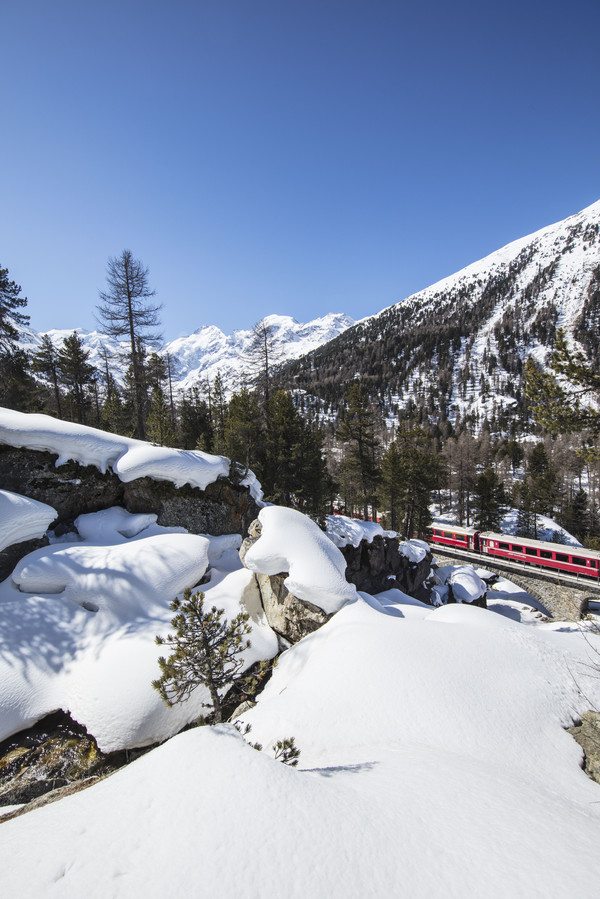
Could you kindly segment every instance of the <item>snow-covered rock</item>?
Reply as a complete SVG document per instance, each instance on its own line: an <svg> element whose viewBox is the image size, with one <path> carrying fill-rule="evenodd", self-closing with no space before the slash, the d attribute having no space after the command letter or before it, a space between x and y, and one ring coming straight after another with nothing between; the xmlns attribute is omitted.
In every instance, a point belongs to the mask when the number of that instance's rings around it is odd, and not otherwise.
<svg viewBox="0 0 600 899"><path fill-rule="evenodd" d="M9 546L43 536L57 516L56 510L48 505L26 497L4 490L0 490L0 551Z"/></svg>
<svg viewBox="0 0 600 899"><path fill-rule="evenodd" d="M322 609L327 614L335 613L346 602L356 596L356 588L347 582L345 576L346 563L342 554L315 522L296 510L270 505L259 512L260 532L258 539L245 553L244 564L249 570L265 575L289 573L284 582L286 589L296 597Z"/></svg>

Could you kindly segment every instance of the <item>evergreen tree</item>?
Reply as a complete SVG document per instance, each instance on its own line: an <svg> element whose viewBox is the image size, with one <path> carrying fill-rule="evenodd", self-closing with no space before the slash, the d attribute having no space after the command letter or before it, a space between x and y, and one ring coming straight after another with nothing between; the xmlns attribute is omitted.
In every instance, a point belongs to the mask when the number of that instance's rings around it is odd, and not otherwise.
<svg viewBox="0 0 600 899"><path fill-rule="evenodd" d="M213 428L209 408L206 402L202 397L198 387L192 387L183 394L179 407L179 429L181 445L186 449L198 449L208 452L213 452Z"/></svg>
<svg viewBox="0 0 600 899"><path fill-rule="evenodd" d="M171 410L159 383L152 390L149 413L147 421L147 437L155 444L161 446L173 446L175 441L175 435L171 423Z"/></svg>
<svg viewBox="0 0 600 899"><path fill-rule="evenodd" d="M532 413L537 422L551 434L566 433L588 429L597 434L600 430L600 412L597 407L600 397L600 374L595 371L581 352L569 349L563 329L558 329L550 364L552 372L545 372L531 357L527 362L525 372L526 396L530 399ZM590 398L593 402L591 406L586 403Z"/></svg>
<svg viewBox="0 0 600 899"><path fill-rule="evenodd" d="M342 475L349 478L356 491L365 519L369 518L369 506L375 507L380 476L379 456L380 444L375 435L374 417L365 392L358 381L354 381L348 389L346 397L346 408L338 434L339 438L344 445L342 465Z"/></svg>
<svg viewBox="0 0 600 899"><path fill-rule="evenodd" d="M489 467L477 476L474 485L474 527L484 531L500 531L503 515L506 508L506 500L504 487L493 468Z"/></svg>
<svg viewBox="0 0 600 899"><path fill-rule="evenodd" d="M430 506L433 491L439 488L443 472L440 455L432 448L427 432L420 426L406 422L401 425L394 441L387 450L382 463L383 474L382 499L390 511L393 529L401 529L406 537L410 539L415 534L422 535L431 521Z"/></svg>
<svg viewBox="0 0 600 899"><path fill-rule="evenodd" d="M264 432L256 395L244 387L238 393L234 393L230 399L227 411L223 418L223 436L221 445L225 454L230 458L242 464L247 468L256 468L260 476L258 469L264 460Z"/></svg>
<svg viewBox="0 0 600 899"><path fill-rule="evenodd" d="M225 453L227 407L227 403L223 381L219 372L217 372L210 394L210 406L212 419L214 447L217 453Z"/></svg>
<svg viewBox="0 0 600 899"><path fill-rule="evenodd" d="M25 412L39 410L39 389L34 379L29 372L29 360L25 352L20 349L14 349L5 353L0 353L0 405L15 410Z"/></svg>
<svg viewBox="0 0 600 899"><path fill-rule="evenodd" d="M62 345L58 348L57 366L61 382L67 389L67 398L70 404L70 411L71 419L84 424L86 420L86 413L90 406L89 390L96 376L95 368L88 362L90 352L85 350L83 341L75 331L63 340Z"/></svg>
<svg viewBox="0 0 600 899"><path fill-rule="evenodd" d="M8 278L9 270L0 266L0 356L10 355L16 351L15 343L18 339L17 325L26 326L29 322L29 316L19 311L27 305L27 298L20 296L21 288L17 283Z"/></svg>
<svg viewBox="0 0 600 899"><path fill-rule="evenodd" d="M559 520L562 527L582 542L588 537L591 529L591 514L589 506L588 495L583 489L579 489L570 502L568 502Z"/></svg>
<svg viewBox="0 0 600 899"><path fill-rule="evenodd" d="M32 358L32 367L33 371L43 374L52 384L54 393L54 400L58 417L62 418L60 391L59 388L59 367L58 352L48 334L42 335L39 349L35 352Z"/></svg>
<svg viewBox="0 0 600 899"><path fill-rule="evenodd" d="M158 661L162 676L152 684L166 704L170 706L186 700L198 685L207 686L212 702L203 704L208 708L212 707L215 724L222 721L221 692L235 681L243 666L241 654L251 643L246 638L250 631L248 613L241 613L229 622L223 618L224 610L214 607L208 612L203 607L204 593L186 588L183 601L176 598L169 606L176 614L170 623L175 632L164 637L156 636L156 644L169 646L172 651L168 659L161 656Z"/></svg>
<svg viewBox="0 0 600 899"><path fill-rule="evenodd" d="M140 261L135 259L130 250L124 250L119 258L110 258L107 267L107 289L99 292L101 302L98 308L99 322L108 335L119 338L126 337L129 343L129 356L133 389L133 399L136 416L136 436L145 440L145 409L147 396L144 366L144 353L147 347L157 344L161 338L156 330L159 326L158 314L161 307L147 302L156 294L149 286L149 272Z"/></svg>

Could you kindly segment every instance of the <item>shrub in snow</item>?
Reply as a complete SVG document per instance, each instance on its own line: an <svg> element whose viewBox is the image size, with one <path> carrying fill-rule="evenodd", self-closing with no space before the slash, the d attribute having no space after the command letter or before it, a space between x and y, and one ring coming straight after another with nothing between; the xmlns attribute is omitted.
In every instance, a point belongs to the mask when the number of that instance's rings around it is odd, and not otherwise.
<svg viewBox="0 0 600 899"><path fill-rule="evenodd" d="M176 633L156 637L156 644L170 646L173 650L168 659L161 656L158 660L162 676L153 682L153 686L169 706L185 701L198 685L205 685L210 693L215 724L222 721L221 701L219 691L233 683L243 664L239 654L250 646L250 641L244 638L250 631L248 613L241 613L229 622L223 619L224 611L213 606L208 612L203 609L204 593L186 588L183 601L175 598L169 607L178 614L170 622ZM209 709L211 704L202 703Z"/></svg>
<svg viewBox="0 0 600 899"><path fill-rule="evenodd" d="M300 754L300 750L295 746L295 740L292 736L291 738L285 738L276 742L274 746L275 754L275 759L292 767L296 767L297 766Z"/></svg>

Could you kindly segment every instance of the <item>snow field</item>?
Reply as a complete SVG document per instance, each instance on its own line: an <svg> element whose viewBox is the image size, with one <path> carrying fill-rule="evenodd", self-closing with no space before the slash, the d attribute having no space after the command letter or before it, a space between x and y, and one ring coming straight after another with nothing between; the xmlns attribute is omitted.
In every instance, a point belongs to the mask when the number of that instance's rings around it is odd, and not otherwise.
<svg viewBox="0 0 600 899"><path fill-rule="evenodd" d="M173 894L260 897L275 888L293 899L408 896L415 898L594 896L600 870L596 852L600 833L599 789L578 768L579 748L562 729L582 699L564 670L565 662L581 655L581 636L526 629L480 609L459 605L434 611L389 590L382 599L357 596L326 625L284 653L256 707L242 717L253 724L252 739L265 742L265 752L256 752L228 725L185 732L95 787L2 825L0 887L6 895L78 897L160 897ZM289 769L269 757L271 743L292 734L302 751L301 769Z"/></svg>
<svg viewBox="0 0 600 899"><path fill-rule="evenodd" d="M66 709L95 736L102 751L141 746L167 738L203 714L209 692L200 686L186 703L168 709L151 685L159 674L157 660L162 650L154 644L156 634L167 635L173 614L168 605L184 588L199 583L211 563L209 584L203 585L206 605L224 609L229 620L243 610L250 612L252 646L244 653L245 666L277 654L277 640L264 617L251 573L240 569L238 536L208 538L157 526L155 515L131 515L121 508L80 516L76 523L81 540L57 543L29 554L16 567L11 578L0 584L0 614L2 618L2 641L0 653L0 740L26 727L58 708Z"/></svg>

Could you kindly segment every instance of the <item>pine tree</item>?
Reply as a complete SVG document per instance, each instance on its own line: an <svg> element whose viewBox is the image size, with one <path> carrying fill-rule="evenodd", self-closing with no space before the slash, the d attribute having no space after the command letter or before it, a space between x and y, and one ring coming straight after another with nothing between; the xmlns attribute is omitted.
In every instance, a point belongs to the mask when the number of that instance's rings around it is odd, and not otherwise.
<svg viewBox="0 0 600 899"><path fill-rule="evenodd" d="M176 598L169 606L176 614L170 623L176 633L156 638L156 644L169 646L173 651L167 659L161 656L158 661L162 676L151 684L159 693L164 702L170 706L188 699L193 690L200 685L208 687L212 703L203 703L205 707L213 709L214 723L220 723L222 719L221 691L232 684L241 671L243 664L241 653L251 645L246 638L251 629L248 623L249 617L248 613L241 613L229 622L223 618L224 611L213 606L209 612L203 608L204 593L186 588L183 601Z"/></svg>
<svg viewBox="0 0 600 899"><path fill-rule="evenodd" d="M213 452L213 428L208 404L202 397L198 387L192 387L183 394L178 409L180 442L184 449L199 449L206 452Z"/></svg>
<svg viewBox="0 0 600 899"><path fill-rule="evenodd" d="M564 330L558 329L550 362L552 372L544 372L536 362L530 358L525 367L525 391L531 405L531 411L537 422L551 434L568 433L589 429L596 433L600 432L600 412L597 407L600 396L600 374L595 371L582 353L569 349ZM588 405L588 399L595 401L596 407Z"/></svg>
<svg viewBox="0 0 600 899"><path fill-rule="evenodd" d="M246 388L242 388L239 392L233 394L229 402L228 408L224 418L222 445L223 452L230 458L240 463L246 467L256 469L256 473L260 475L259 469L261 461L264 460L264 431L260 414L257 397Z"/></svg>
<svg viewBox="0 0 600 899"><path fill-rule="evenodd" d="M415 534L423 534L431 521L430 506L433 491L439 488L443 474L440 456L433 448L426 432L422 427L409 423L403 423L398 430L395 440L388 449L382 462L383 476L381 496L390 512L393 521L392 528L397 530L401 526L404 535L409 539Z"/></svg>
<svg viewBox="0 0 600 899"><path fill-rule="evenodd" d="M474 485L474 526L481 530L499 531L506 506L506 499L503 485L492 467L488 467L476 477Z"/></svg>
<svg viewBox="0 0 600 899"><path fill-rule="evenodd" d="M42 334L41 341L39 349L33 354L32 361L32 367L33 371L43 374L52 384L54 392L54 398L58 417L62 418L60 391L59 388L59 367L58 352L48 334Z"/></svg>
<svg viewBox="0 0 600 899"><path fill-rule="evenodd" d="M12 354L16 349L15 343L18 339L17 325L26 326L29 321L29 316L19 311L27 305L27 298L20 296L21 286L8 278L9 270L0 266L0 356Z"/></svg>
<svg viewBox="0 0 600 899"><path fill-rule="evenodd" d="M365 392L358 381L354 381L348 389L346 397L346 408L338 434L339 439L345 445L342 464L342 474L349 479L356 490L359 501L362 506L365 519L369 518L369 506L375 507L380 476L379 456L380 444L375 435L374 417Z"/></svg>
<svg viewBox="0 0 600 899"><path fill-rule="evenodd" d="M147 437L155 444L161 446L173 446L175 441L175 436L171 421L171 410L159 383L153 388L150 403L150 407L147 422Z"/></svg>
<svg viewBox="0 0 600 899"><path fill-rule="evenodd" d="M87 411L89 407L89 390L96 376L96 372L94 368L88 361L90 353L85 349L83 341L75 331L63 340L62 345L58 348L57 365L61 383L67 387L67 397L71 405L71 419L85 424Z"/></svg>
<svg viewBox="0 0 600 899"><path fill-rule="evenodd" d="M99 293L101 302L98 308L99 322L108 335L119 338L126 337L128 341L134 404L136 415L136 436L145 440L145 408L147 396L144 367L144 350L160 341L160 336L156 330L159 326L158 314L161 307L147 302L156 294L149 286L149 272L139 260L135 260L130 250L124 250L119 258L110 258L107 267L107 289Z"/></svg>

